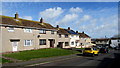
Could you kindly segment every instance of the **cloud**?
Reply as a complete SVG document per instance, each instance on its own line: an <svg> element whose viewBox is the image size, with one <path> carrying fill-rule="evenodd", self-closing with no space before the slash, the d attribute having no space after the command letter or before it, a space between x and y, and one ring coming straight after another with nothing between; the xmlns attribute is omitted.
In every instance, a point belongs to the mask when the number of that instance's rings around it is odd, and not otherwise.
<svg viewBox="0 0 120 68"><path fill-rule="evenodd" d="M50 8L45 10L41 12L40 11L40 16L46 18L54 18L58 16L63 13L63 9L60 7L53 7L55 8Z"/></svg>
<svg viewBox="0 0 120 68"><path fill-rule="evenodd" d="M30 16L23 16L22 18L25 19L30 20L34 19Z"/></svg>
<svg viewBox="0 0 120 68"><path fill-rule="evenodd" d="M62 22L68 22L73 20L77 18L79 16L76 14L67 14L67 16L66 14L62 20Z"/></svg>
<svg viewBox="0 0 120 68"><path fill-rule="evenodd" d="M78 7L74 8L72 6L72 9L71 7L69 11L73 13L78 13L83 12L83 9Z"/></svg>
<svg viewBox="0 0 120 68"><path fill-rule="evenodd" d="M79 30L81 31L85 31L85 32L89 33L90 36L94 38L100 37L104 37L106 35L108 37L110 37L118 33L118 19L117 15L112 15L114 16L105 17L95 18L89 19L89 23L88 24L80 25L82 26L77 25L79 26Z"/></svg>
<svg viewBox="0 0 120 68"><path fill-rule="evenodd" d="M77 24L84 23L87 21L91 20L92 22L91 18L92 20L92 16L88 15L83 15L82 17L78 19L75 23ZM94 21L95 21L95 20L94 19Z"/></svg>
<svg viewBox="0 0 120 68"><path fill-rule="evenodd" d="M77 14L66 14L59 22L59 23L57 21L57 24L65 24L70 22L76 20L78 16Z"/></svg>
<svg viewBox="0 0 120 68"><path fill-rule="evenodd" d="M91 16L89 15L84 15L82 19L80 20L85 21L90 20Z"/></svg>

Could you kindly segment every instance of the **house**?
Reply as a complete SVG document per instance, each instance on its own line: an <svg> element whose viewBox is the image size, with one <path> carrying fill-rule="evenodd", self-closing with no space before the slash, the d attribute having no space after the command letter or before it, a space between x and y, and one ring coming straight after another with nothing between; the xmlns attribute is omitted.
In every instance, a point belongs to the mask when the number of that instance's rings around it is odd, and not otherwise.
<svg viewBox="0 0 120 68"><path fill-rule="evenodd" d="M33 49L48 48L52 48L57 47L57 32L56 28L55 28L51 25L47 23L44 22L42 18L41 18L39 22L37 21L27 20L19 18L19 14L17 13L16 12L15 17L1 16L0 17L2 18L2 22L0 24L1 30L0 35L2 39L1 42L2 40L2 52L7 52L20 51Z"/></svg>
<svg viewBox="0 0 120 68"><path fill-rule="evenodd" d="M92 44L91 41L91 40L90 36L89 36L83 32L81 34L80 32L78 33L78 31L75 31L79 34L79 39L80 41L79 40L80 45L80 49L81 48L91 47L95 45L96 44Z"/></svg>
<svg viewBox="0 0 120 68"><path fill-rule="evenodd" d="M103 46L109 46L110 42L110 39L108 38L98 38L96 39L91 39L95 42L96 46L102 47Z"/></svg>
<svg viewBox="0 0 120 68"><path fill-rule="evenodd" d="M115 48L116 47L120 47L120 38L119 37L117 38L110 38L110 47Z"/></svg>
<svg viewBox="0 0 120 68"><path fill-rule="evenodd" d="M69 43L71 48L77 48L75 47L79 46L79 34L74 31L70 29L70 27L67 28L69 29L65 29L69 34L70 42Z"/></svg>
<svg viewBox="0 0 120 68"><path fill-rule="evenodd" d="M58 42L57 47L60 48L70 48L70 43L69 45L70 39L69 35L70 37L70 35L65 29L61 28L60 29L58 24L57 27L56 27L58 31L57 32L57 36L58 36L57 40Z"/></svg>

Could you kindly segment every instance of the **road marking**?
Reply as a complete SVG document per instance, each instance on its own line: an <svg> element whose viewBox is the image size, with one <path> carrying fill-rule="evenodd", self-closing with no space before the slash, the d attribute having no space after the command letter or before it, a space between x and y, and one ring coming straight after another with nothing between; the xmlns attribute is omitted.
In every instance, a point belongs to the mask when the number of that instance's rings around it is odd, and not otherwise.
<svg viewBox="0 0 120 68"><path fill-rule="evenodd" d="M78 57L84 57L82 56L76 56L74 57L68 58L59 60L51 61L47 61L39 63L28 65L24 66L27 67L39 65L42 65L54 62L59 61L61 61L71 59Z"/></svg>

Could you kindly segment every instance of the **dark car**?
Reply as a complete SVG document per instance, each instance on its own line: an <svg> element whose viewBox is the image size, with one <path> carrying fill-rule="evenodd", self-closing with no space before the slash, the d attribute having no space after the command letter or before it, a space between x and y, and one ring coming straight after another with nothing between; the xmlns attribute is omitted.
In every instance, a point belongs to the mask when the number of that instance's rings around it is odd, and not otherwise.
<svg viewBox="0 0 120 68"><path fill-rule="evenodd" d="M117 50L120 50L120 47L116 47L113 49Z"/></svg>
<svg viewBox="0 0 120 68"><path fill-rule="evenodd" d="M109 49L107 48L100 48L99 51L99 53L108 53L109 51Z"/></svg>

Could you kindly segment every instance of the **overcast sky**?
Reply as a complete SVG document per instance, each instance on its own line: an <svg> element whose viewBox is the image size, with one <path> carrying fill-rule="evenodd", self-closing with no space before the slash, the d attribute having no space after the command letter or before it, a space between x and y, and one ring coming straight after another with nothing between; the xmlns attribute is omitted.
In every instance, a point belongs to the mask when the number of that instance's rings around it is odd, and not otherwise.
<svg viewBox="0 0 120 68"><path fill-rule="evenodd" d="M118 3L116 2L3 2L2 5L2 15L9 16L15 17L14 16L15 12L17 12L19 13L19 17L22 18L30 20L40 21L38 20L42 17L46 23L49 23L53 25L54 26L58 25L63 28L72 27L70 28L76 31L76 30L80 32L84 31L86 33L92 37L94 38L98 38L105 37L105 36L110 37L116 34L117 34L118 30Z"/></svg>

